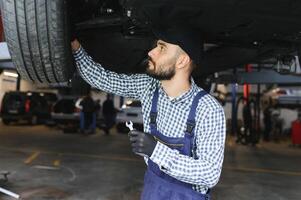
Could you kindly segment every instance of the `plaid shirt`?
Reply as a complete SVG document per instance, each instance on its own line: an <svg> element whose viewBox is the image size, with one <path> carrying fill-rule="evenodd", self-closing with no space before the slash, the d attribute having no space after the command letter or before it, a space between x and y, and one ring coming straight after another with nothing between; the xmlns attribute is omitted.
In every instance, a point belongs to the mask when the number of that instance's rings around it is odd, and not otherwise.
<svg viewBox="0 0 301 200"><path fill-rule="evenodd" d="M206 193L208 189L216 185L220 177L224 155L225 139L225 117L223 109L217 101L211 95L206 95L199 101L196 113L195 142L196 147L193 151L193 158L185 155L180 154L177 150L174 150L163 144L158 142L150 158L154 162L167 174L181 181L192 184L194 190L202 193ZM119 74L105 69L99 64L94 62L90 56L81 47L74 55L78 69L82 77L92 86L109 93L113 93L117 95L140 100L142 104L143 119L145 132L150 132L150 113L153 93L157 87L160 87L158 105L157 128L163 135L170 137L184 137L184 133L186 126L186 122L193 98L202 89L197 86L191 78L191 87L189 91L171 100L161 86L159 81L145 74L132 74L134 75Z"/></svg>

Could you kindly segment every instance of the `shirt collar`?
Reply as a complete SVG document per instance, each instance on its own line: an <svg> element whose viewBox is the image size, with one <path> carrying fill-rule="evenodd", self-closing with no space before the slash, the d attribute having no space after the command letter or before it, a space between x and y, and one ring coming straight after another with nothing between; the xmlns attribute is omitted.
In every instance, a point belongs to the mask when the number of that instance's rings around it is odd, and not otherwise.
<svg viewBox="0 0 301 200"><path fill-rule="evenodd" d="M181 102L191 98L192 95L196 92L198 87L195 83L193 78L191 76L190 81L191 81L191 85L190 89L186 92L171 100L170 99L166 92L164 90L161 84L161 81L159 84L159 93L165 98L169 101L173 103Z"/></svg>

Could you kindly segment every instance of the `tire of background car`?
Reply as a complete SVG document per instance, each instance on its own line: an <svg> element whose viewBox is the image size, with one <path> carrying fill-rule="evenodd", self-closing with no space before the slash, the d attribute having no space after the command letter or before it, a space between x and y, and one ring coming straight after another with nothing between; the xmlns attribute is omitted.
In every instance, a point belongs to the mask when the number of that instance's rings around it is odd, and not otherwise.
<svg viewBox="0 0 301 200"><path fill-rule="evenodd" d="M32 125L37 125L38 123L38 117L35 115L33 115L30 120L29 123Z"/></svg>
<svg viewBox="0 0 301 200"><path fill-rule="evenodd" d="M129 132L129 129L122 123L118 123L116 126L116 128L119 134L120 133L125 133Z"/></svg>
<svg viewBox="0 0 301 200"><path fill-rule="evenodd" d="M5 125L9 125L10 124L10 120L4 119L2 119L2 123Z"/></svg>
<svg viewBox="0 0 301 200"><path fill-rule="evenodd" d="M67 1L65 0L8 0L4 0L2 5L4 21L4 27L5 35L12 58L17 70L22 78L39 83L56 83L68 81L74 72L74 67L71 54L69 26Z"/></svg>

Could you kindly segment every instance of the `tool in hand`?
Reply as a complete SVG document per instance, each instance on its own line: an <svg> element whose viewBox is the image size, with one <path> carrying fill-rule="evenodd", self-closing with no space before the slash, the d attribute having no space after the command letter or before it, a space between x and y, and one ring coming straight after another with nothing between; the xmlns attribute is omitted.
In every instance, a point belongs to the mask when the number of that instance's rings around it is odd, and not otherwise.
<svg viewBox="0 0 301 200"><path fill-rule="evenodd" d="M128 127L130 131L128 135L130 137L131 130L132 132L134 130L133 126L133 122L131 121L127 122L126 123L126 127ZM136 153L136 154L141 156L144 157L149 157L145 154L141 153Z"/></svg>
<svg viewBox="0 0 301 200"><path fill-rule="evenodd" d="M135 130L133 128L133 122L131 121L127 122L129 121L126 122L126 127L128 127L130 131L131 131Z"/></svg>

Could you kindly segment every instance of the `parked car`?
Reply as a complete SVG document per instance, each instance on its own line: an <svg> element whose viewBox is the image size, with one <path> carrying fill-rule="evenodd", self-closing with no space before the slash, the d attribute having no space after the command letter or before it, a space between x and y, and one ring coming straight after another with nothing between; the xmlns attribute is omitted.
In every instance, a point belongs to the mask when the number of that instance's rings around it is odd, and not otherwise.
<svg viewBox="0 0 301 200"><path fill-rule="evenodd" d="M16 91L12 92L6 92L3 97L1 109L1 115L2 121L5 125L9 125L12 122L17 122L23 120L27 121L30 124L34 125L38 123L43 122L50 118L50 108L48 103L45 97L44 98L44 93L34 92L21 92Z"/></svg>
<svg viewBox="0 0 301 200"><path fill-rule="evenodd" d="M52 109L51 116L52 120L59 126L62 127L63 131L66 132L70 131L74 132L75 130L76 132L79 127L80 121L80 109L76 107L76 101L80 101L80 97L76 96L63 96L54 104ZM100 110L99 110L96 116L97 116L97 122L96 122L98 127L101 127L103 123L103 118Z"/></svg>
<svg viewBox="0 0 301 200"><path fill-rule="evenodd" d="M54 120L56 124L68 124L72 123L73 124L78 123L80 114L80 109L76 108L75 104L79 97L69 96L65 96L61 98L53 105L51 116L52 120Z"/></svg>
<svg viewBox="0 0 301 200"><path fill-rule="evenodd" d="M128 121L132 121L134 125L134 129L135 128L139 130L143 130L143 119L141 103L142 102L134 100L136 101L130 101L126 102L118 112L117 114L116 121L116 127L118 131L118 132L122 133L130 131L129 130L125 125L126 122Z"/></svg>
<svg viewBox="0 0 301 200"><path fill-rule="evenodd" d="M45 92L44 93L40 93L46 100L48 102L49 106L52 106L55 102L56 104L56 102L58 99L57 95L53 93Z"/></svg>
<svg viewBox="0 0 301 200"><path fill-rule="evenodd" d="M296 87L279 87L272 89L265 93L263 96L262 100L263 106L277 107L284 108L290 108L294 109L297 108L301 108L301 89Z"/></svg>

